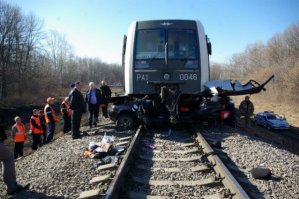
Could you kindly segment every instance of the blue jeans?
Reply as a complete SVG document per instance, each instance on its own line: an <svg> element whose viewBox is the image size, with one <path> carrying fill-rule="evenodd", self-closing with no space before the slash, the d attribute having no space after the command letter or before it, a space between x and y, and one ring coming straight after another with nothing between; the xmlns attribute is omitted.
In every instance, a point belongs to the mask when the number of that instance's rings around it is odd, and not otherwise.
<svg viewBox="0 0 299 199"><path fill-rule="evenodd" d="M51 123L47 123L48 127L48 131L47 135L46 142L47 143L51 142L54 136L55 128L55 122L49 122Z"/></svg>

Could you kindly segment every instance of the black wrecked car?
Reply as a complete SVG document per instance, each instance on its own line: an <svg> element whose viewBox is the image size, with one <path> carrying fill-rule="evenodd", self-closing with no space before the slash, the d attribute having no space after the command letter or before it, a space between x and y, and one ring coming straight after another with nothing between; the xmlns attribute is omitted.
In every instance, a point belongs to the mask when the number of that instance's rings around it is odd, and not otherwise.
<svg viewBox="0 0 299 199"><path fill-rule="evenodd" d="M137 114L137 110L138 108L134 101L128 101L125 99L121 100L119 100L112 104L108 109L108 113L109 117L111 120L116 122L118 128L122 130L127 130L131 129L138 124Z"/></svg>

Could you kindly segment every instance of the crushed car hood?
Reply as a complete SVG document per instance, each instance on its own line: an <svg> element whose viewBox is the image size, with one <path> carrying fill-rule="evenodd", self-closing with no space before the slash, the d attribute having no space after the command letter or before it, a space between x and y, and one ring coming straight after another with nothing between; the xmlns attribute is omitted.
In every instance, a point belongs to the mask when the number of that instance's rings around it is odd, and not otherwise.
<svg viewBox="0 0 299 199"><path fill-rule="evenodd" d="M262 84L258 83L257 81L253 80L248 81L247 83L242 85L238 80L233 81L231 80L215 80L209 81L204 84L204 86L206 89L210 89L211 91L216 89L217 90L219 94L224 94L228 96L242 95L258 93L262 90L266 91L265 90L267 89L264 88L267 83L274 78L274 75L272 75L269 79Z"/></svg>

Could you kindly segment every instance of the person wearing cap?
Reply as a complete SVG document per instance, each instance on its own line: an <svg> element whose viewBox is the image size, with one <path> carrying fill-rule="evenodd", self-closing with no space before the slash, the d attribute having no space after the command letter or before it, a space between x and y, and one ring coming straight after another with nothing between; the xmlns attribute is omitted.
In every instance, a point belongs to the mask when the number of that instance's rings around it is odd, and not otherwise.
<svg viewBox="0 0 299 199"><path fill-rule="evenodd" d="M252 102L251 103L250 98L249 96L245 96L245 99L240 103L239 110L241 116L244 116L245 120L245 127L250 126L250 117L253 115L254 111L254 106Z"/></svg>
<svg viewBox="0 0 299 199"><path fill-rule="evenodd" d="M70 105L68 101L68 97L66 97L62 102L60 107L61 115L63 116L64 122L64 130L63 128L64 133L68 133L71 129L71 114L72 114L71 112Z"/></svg>
<svg viewBox="0 0 299 199"><path fill-rule="evenodd" d="M42 143L45 144L46 144L47 130L46 126L46 122L44 112L43 110L39 110L39 115L41 126L43 130L42 139Z"/></svg>
<svg viewBox="0 0 299 199"><path fill-rule="evenodd" d="M85 99L85 101L88 106L89 118L88 116L89 122L89 127L92 128L92 125L96 126L97 124L99 112L99 108L101 104L102 99L101 95L101 91L97 88L95 86L94 82L90 82L89 85L89 89L86 94Z"/></svg>
<svg viewBox="0 0 299 199"><path fill-rule="evenodd" d="M47 103L44 109L45 120L46 120L48 130L46 139L46 143L50 143L52 140L54 136L55 128L55 124L58 120L58 116L57 118L55 111L53 107L54 102L54 98L50 97L47 98Z"/></svg>
<svg viewBox="0 0 299 199"><path fill-rule="evenodd" d="M41 137L43 133L43 129L42 128L40 119L39 115L39 111L36 109L34 109L33 112L33 114L30 119L30 130L32 134L32 150L37 150L39 146L40 148L42 144L42 142Z"/></svg>
<svg viewBox="0 0 299 199"><path fill-rule="evenodd" d="M100 88L102 93L103 99L103 105L101 106L102 108L102 113L105 118L108 118L107 107L108 109L108 103L111 97L111 90L104 80L102 81L101 82L101 86Z"/></svg>
<svg viewBox="0 0 299 199"><path fill-rule="evenodd" d="M16 159L23 156L23 150L24 144L26 137L26 133L25 126L22 122L20 117L16 116L15 119L14 117L15 123L12 128L11 134L13 139L15 143L14 152L14 158Z"/></svg>
<svg viewBox="0 0 299 199"><path fill-rule="evenodd" d="M86 112L86 106L83 95L82 96L81 90L83 86L84 85L80 82L76 82L74 87L69 95L68 100L69 98L70 104L70 108L72 111L72 116L71 120L72 128L72 137L73 139L77 139L81 137L80 132L80 126L82 114Z"/></svg>

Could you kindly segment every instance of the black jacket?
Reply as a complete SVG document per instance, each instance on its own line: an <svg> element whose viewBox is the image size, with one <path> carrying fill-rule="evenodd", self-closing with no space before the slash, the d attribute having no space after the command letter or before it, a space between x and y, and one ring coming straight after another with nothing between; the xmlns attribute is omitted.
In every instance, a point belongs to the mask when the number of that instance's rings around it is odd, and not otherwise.
<svg viewBox="0 0 299 199"><path fill-rule="evenodd" d="M4 126L0 125L0 142L4 143L3 142L7 139L7 136L5 132Z"/></svg>
<svg viewBox="0 0 299 199"><path fill-rule="evenodd" d="M84 98L81 92L76 88L74 88L70 93L68 97L70 101L70 109L83 113L87 112L86 111L86 105L84 101Z"/></svg>
<svg viewBox="0 0 299 199"><path fill-rule="evenodd" d="M110 99L111 95L111 93L112 93L110 88L108 87L110 86L104 85L100 87L101 91L102 91L103 99L104 103L108 103Z"/></svg>
<svg viewBox="0 0 299 199"><path fill-rule="evenodd" d="M99 105L103 103L101 91L99 89L95 88L97 103L97 105ZM90 104L91 94L91 90L88 90L85 96L85 102L88 104Z"/></svg>

